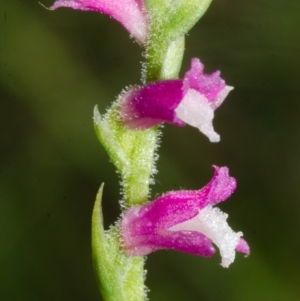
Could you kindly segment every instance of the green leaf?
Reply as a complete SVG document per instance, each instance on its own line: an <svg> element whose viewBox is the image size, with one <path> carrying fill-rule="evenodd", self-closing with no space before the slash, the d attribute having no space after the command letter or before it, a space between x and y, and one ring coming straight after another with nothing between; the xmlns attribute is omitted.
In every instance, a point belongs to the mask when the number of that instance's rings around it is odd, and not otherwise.
<svg viewBox="0 0 300 301"><path fill-rule="evenodd" d="M112 226L108 231L104 231L103 224L103 218L101 206L103 187L103 183L98 192L96 199L92 216L92 243L93 261L99 287L102 295L105 301L144 301L146 298L146 294L144 286L144 273L143 269L144 265L144 257L130 257L125 254L121 248L120 233L119 225Z"/></svg>

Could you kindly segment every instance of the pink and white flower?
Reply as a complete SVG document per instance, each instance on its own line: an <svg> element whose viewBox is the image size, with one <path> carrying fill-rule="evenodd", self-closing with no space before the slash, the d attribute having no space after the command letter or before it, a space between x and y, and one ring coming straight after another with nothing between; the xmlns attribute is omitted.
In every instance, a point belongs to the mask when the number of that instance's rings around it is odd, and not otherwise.
<svg viewBox="0 0 300 301"><path fill-rule="evenodd" d="M126 253L131 256L139 256L146 255L154 251L162 249L171 249L202 256L209 257L215 253L213 243L218 246L222 259L222 267L228 267L234 260L236 251L243 253L247 255L251 252L246 241L241 238L243 232L235 232L226 224L228 215L213 206L218 203L225 200L232 194L236 187L236 182L234 178L229 176L227 167L220 167L214 166L215 173L211 181L203 188L199 190L185 190L169 192L153 201L140 206L132 206L124 215L121 224L121 229L123 241L123 246Z"/></svg>
<svg viewBox="0 0 300 301"><path fill-rule="evenodd" d="M90 11L94 11L106 14L116 20L124 26L128 31L139 43L144 44L147 42L149 29L149 19L145 7L143 0L57 0L49 9L54 10L60 7L69 7L77 10Z"/></svg>
<svg viewBox="0 0 300 301"><path fill-rule="evenodd" d="M203 74L204 66L198 58L193 58L191 62L191 69L185 74L184 79L159 81L142 86L133 86L121 96L121 116L124 123L127 127L134 129L145 129L163 122L167 122L178 126L182 126L188 124L197 128L213 142L218 142L220 139L219 135L215 132L212 123L214 116L214 110L220 106L233 87L227 86L225 82L220 76L220 70L210 74Z"/></svg>

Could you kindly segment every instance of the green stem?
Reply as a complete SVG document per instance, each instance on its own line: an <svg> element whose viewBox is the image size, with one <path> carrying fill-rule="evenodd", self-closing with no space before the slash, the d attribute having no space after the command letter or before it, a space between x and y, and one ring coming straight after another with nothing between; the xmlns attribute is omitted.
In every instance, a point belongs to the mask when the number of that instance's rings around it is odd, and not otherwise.
<svg viewBox="0 0 300 301"><path fill-rule="evenodd" d="M126 129L128 139L125 144L130 144L130 156L129 158L130 162L128 172L124 175L123 180L124 200L125 204L132 205L140 205L148 201L149 195L149 189L152 179L152 175L155 168L155 153L157 142L158 131L156 127L142 131L134 131Z"/></svg>
<svg viewBox="0 0 300 301"><path fill-rule="evenodd" d="M130 205L143 204L148 200L149 194L149 186L151 183L151 178L155 169L155 150L156 150L159 131L158 127L154 127L143 131L132 131L125 129L126 143L131 145L126 148L130 147L130 172L124 178L124 189L125 203ZM150 42L146 50L147 66L145 77L147 82L155 80L163 80L177 78L180 70L184 51L184 37L181 37L167 45L159 45Z"/></svg>
<svg viewBox="0 0 300 301"><path fill-rule="evenodd" d="M123 182L124 201L127 206L137 205L145 203L149 197L149 186L151 182L151 178L155 170L154 163L159 131L157 126L143 131L127 129L120 119L120 98L108 111L103 118L96 107L94 113L94 121L95 129L98 139L105 148L120 174ZM94 267L97 275L98 283L101 293L105 301L146 301L146 295L144 287L144 257L132 257L125 254L121 246L119 225L112 226L108 231L104 231L101 207L102 191L101 186L96 200L92 220L92 243ZM150 42L146 51L147 65L145 77L147 81L171 79L178 77L184 50L184 36L166 45L160 45L160 40Z"/></svg>

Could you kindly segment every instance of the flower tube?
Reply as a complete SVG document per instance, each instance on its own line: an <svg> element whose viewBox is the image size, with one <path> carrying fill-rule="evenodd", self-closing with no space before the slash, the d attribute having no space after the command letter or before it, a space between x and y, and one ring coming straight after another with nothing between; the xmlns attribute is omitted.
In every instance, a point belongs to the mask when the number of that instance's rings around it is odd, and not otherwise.
<svg viewBox="0 0 300 301"><path fill-rule="evenodd" d="M125 125L132 129L145 129L163 122L167 122L177 126L182 126L188 124L197 128L210 139L211 142L218 142L220 139L219 135L215 132L212 123L214 116L214 110L220 106L233 87L227 86L225 82L220 76L220 70L210 74L203 74L204 66L198 58L193 58L191 62L191 69L185 75L183 79L175 80L168 80L155 82L142 86L133 86L128 91L121 95L121 117Z"/></svg>
<svg viewBox="0 0 300 301"><path fill-rule="evenodd" d="M199 190L185 190L169 192L153 201L140 206L133 206L125 213L121 222L121 229L124 249L127 254L133 256L139 256L146 255L154 251L162 249L171 249L202 256L209 257L213 255L215 251L212 244L214 243L219 248L222 259L221 266L228 267L234 260L236 251L249 255L250 250L246 241L241 238L242 232L234 232L228 225L226 219L229 216L213 206L218 203L225 200L232 194L236 187L236 183L235 179L228 176L228 167L220 167L214 166L215 172L211 181L203 188Z"/></svg>
<svg viewBox="0 0 300 301"><path fill-rule="evenodd" d="M49 9L54 10L60 7L69 7L77 10L90 11L94 11L106 14L121 23L138 42L142 44L146 43L148 38L149 20L145 9L144 0L57 0Z"/></svg>

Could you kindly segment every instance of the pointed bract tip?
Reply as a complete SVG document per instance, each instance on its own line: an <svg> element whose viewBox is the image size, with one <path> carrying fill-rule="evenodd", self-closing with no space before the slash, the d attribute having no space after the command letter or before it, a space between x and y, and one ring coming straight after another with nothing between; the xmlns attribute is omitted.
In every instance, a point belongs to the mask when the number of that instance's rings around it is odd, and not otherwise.
<svg viewBox="0 0 300 301"><path fill-rule="evenodd" d="M101 121L101 115L98 109L98 105L95 105L93 112L93 118L95 123L100 123Z"/></svg>

